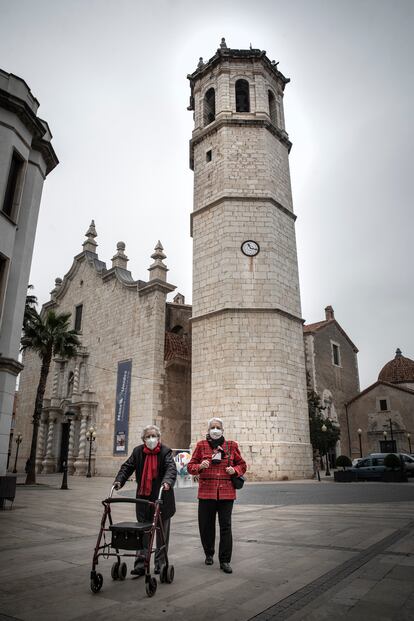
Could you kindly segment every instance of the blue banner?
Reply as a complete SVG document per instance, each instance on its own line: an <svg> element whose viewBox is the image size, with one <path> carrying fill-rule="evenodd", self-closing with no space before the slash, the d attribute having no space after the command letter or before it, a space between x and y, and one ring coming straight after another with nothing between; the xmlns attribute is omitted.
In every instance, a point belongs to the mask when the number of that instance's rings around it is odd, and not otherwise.
<svg viewBox="0 0 414 621"><path fill-rule="evenodd" d="M125 455L128 450L128 430L129 418L130 396L131 378L132 360L118 362L115 413L114 440L114 455Z"/></svg>

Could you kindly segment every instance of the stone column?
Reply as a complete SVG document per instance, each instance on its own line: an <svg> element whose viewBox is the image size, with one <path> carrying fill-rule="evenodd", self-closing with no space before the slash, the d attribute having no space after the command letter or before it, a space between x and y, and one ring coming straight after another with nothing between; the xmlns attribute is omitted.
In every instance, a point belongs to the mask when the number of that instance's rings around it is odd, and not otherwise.
<svg viewBox="0 0 414 621"><path fill-rule="evenodd" d="M60 370L59 363L55 361L54 366L53 382L52 387L52 397L55 398L58 396L58 392L59 378Z"/></svg>
<svg viewBox="0 0 414 621"><path fill-rule="evenodd" d="M54 413L50 413L48 421L48 429L46 451L45 459L43 460L42 465L43 467L42 472L46 474L54 472L56 467L54 454L53 453L53 449L54 429L56 421L56 417Z"/></svg>
<svg viewBox="0 0 414 621"><path fill-rule="evenodd" d="M79 364L77 363L74 370L73 390L73 395L78 395L79 393L79 381L80 375Z"/></svg>
<svg viewBox="0 0 414 621"><path fill-rule="evenodd" d="M87 467L86 450L86 434L88 422L88 413L83 411L81 414L81 421L79 439L79 448L77 458L74 464L74 474L79 475L85 475Z"/></svg>
<svg viewBox="0 0 414 621"><path fill-rule="evenodd" d="M46 421L43 415L40 420L38 434L38 438L36 454L36 473L40 473L42 470L42 463L44 456L45 432L45 425Z"/></svg>
<svg viewBox="0 0 414 621"><path fill-rule="evenodd" d="M76 417L72 417L69 422L70 426L69 431L68 456L68 474L72 475L74 472L74 463L75 459L74 455L75 433Z"/></svg>

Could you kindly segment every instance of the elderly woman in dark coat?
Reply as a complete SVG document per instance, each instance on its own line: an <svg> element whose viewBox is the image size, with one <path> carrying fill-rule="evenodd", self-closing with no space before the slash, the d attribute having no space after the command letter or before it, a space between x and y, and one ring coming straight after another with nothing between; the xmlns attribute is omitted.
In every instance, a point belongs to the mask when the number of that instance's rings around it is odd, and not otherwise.
<svg viewBox="0 0 414 621"><path fill-rule="evenodd" d="M131 476L135 472L137 487L136 497L151 501L155 501L158 497L161 486L163 487L163 503L161 509L161 514L166 541L166 546L168 551L170 527L170 520L175 512L175 500L173 488L177 474L177 470L171 449L161 443L160 429L153 425L149 425L143 429L141 437L144 443L134 448L129 458L121 467L115 478L114 487L119 490ZM147 522L153 519L153 511L150 507L142 505L136 505L136 513L138 522ZM160 537L157 532L157 549L155 555L155 573L159 573L162 564L164 560L164 551L157 550L161 544ZM144 560L137 558L131 574L139 576L144 574ZM144 537L144 547L148 545L148 537ZM147 554L144 548L143 555Z"/></svg>
<svg viewBox="0 0 414 621"><path fill-rule="evenodd" d="M215 543L216 515L218 518L220 530L219 557L220 569L226 573L233 573L230 564L232 553L232 535L231 518L236 492L231 480L232 475L241 476L245 473L247 466L240 453L237 442L224 439L223 424L221 418L213 418L209 421L206 439L198 442L187 467L189 473L199 477L199 486L198 497L199 501L198 516L200 536L205 554L205 565L212 565L214 561Z"/></svg>

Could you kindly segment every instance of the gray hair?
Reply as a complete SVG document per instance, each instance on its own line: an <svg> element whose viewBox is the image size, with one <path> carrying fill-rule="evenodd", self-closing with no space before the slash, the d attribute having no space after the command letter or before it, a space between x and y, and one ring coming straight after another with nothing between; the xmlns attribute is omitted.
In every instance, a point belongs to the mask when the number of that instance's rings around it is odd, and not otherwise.
<svg viewBox="0 0 414 621"><path fill-rule="evenodd" d="M142 430L141 437L142 441L144 441L144 438L148 431L153 430L155 431L158 438L162 437L161 436L160 429L155 425L148 425Z"/></svg>
<svg viewBox="0 0 414 621"><path fill-rule="evenodd" d="M209 430L211 426L214 421L220 422L222 429L224 429L224 425L222 419L221 419L217 417L212 417L208 422L208 428Z"/></svg>

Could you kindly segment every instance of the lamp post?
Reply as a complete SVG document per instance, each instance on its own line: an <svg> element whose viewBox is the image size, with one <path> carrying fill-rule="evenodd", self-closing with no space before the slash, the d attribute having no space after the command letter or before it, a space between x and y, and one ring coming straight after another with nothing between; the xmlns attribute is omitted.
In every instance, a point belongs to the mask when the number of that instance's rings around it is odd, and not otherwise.
<svg viewBox="0 0 414 621"><path fill-rule="evenodd" d="M16 453L14 467L12 472L15 473L17 473L17 462L20 444L21 444L23 438L21 433L18 433L15 441L16 443Z"/></svg>
<svg viewBox="0 0 414 621"><path fill-rule="evenodd" d="M324 440L324 447L326 462L325 476L331 476L331 474L329 468L329 463L327 451L326 437L325 435L327 431L327 428L325 424L323 424L321 428L322 431L324 435L323 434Z"/></svg>
<svg viewBox="0 0 414 621"><path fill-rule="evenodd" d="M389 418L390 430L391 440L392 446L392 450L394 450L394 441L393 430L393 426L391 418Z"/></svg>
<svg viewBox="0 0 414 621"><path fill-rule="evenodd" d="M62 490L68 490L67 478L68 472L68 449L67 449L65 458L63 462L62 463L63 475L61 487ZM75 416L75 412L67 411L66 414L67 419L70 423L71 418Z"/></svg>
<svg viewBox="0 0 414 621"><path fill-rule="evenodd" d="M410 455L412 453L411 442L411 434L409 433L407 433L407 438L409 446L409 451Z"/></svg>
<svg viewBox="0 0 414 621"><path fill-rule="evenodd" d="M361 459L362 457L362 440L361 442L362 431L359 427L357 431L359 438L359 442L360 454Z"/></svg>
<svg viewBox="0 0 414 621"><path fill-rule="evenodd" d="M91 473L91 463L92 445L96 438L96 432L93 426L92 425L86 433L86 438L89 443L89 451L88 464L88 468L86 476L87 478L91 478L92 474Z"/></svg>

